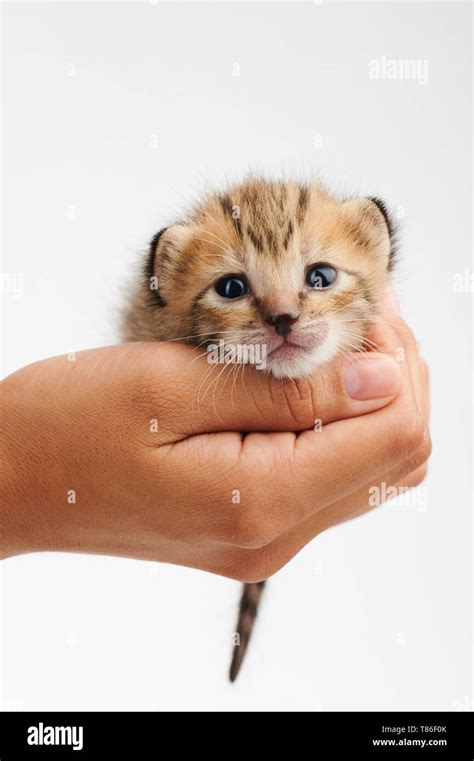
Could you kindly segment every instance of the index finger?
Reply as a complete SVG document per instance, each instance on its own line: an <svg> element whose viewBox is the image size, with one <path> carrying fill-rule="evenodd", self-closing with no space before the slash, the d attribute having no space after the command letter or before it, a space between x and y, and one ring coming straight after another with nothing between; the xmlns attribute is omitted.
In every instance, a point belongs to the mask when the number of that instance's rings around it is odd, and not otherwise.
<svg viewBox="0 0 474 761"><path fill-rule="evenodd" d="M354 353L316 368L312 374L300 379L282 380L248 366L209 366L204 357L197 356L191 347L162 345L153 349L161 359L159 387L168 393L161 398L163 424L161 428L162 443L168 443L190 435L207 432L230 431L301 431L311 429L315 426L367 414L390 403L398 391L400 379L400 367L394 358L381 353Z"/></svg>

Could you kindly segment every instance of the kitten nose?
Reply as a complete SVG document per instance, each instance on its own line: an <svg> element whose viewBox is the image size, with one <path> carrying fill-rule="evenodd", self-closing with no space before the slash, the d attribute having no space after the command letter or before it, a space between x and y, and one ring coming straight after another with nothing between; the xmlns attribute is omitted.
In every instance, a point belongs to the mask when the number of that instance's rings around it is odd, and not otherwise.
<svg viewBox="0 0 474 761"><path fill-rule="evenodd" d="M292 326L298 319L301 313L297 312L288 312L269 316L265 318L265 322L275 327L275 330L278 335L283 336L287 335L292 331Z"/></svg>

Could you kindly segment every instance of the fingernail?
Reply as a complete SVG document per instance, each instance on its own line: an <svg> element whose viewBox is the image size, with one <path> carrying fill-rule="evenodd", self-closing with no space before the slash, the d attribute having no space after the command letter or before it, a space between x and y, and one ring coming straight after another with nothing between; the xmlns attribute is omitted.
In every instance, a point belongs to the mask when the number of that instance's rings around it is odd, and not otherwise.
<svg viewBox="0 0 474 761"><path fill-rule="evenodd" d="M344 383L347 394L353 399L364 401L392 396L396 394L399 386L400 372L399 364L392 358L388 356L374 358L367 357L357 360L346 366L344 373Z"/></svg>

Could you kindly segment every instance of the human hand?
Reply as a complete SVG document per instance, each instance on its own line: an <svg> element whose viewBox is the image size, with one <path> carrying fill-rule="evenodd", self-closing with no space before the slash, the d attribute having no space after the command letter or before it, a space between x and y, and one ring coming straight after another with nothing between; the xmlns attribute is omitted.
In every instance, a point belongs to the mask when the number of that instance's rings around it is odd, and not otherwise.
<svg viewBox="0 0 474 761"><path fill-rule="evenodd" d="M251 368L228 382L216 380L223 367L211 366L190 347L168 344L128 344L77 353L74 362L60 356L25 367L1 382L3 475L0 480L2 551L4 557L24 552L50 550L105 553L186 565L247 581L266 578L280 568L314 536L334 524L368 508L368 488L375 483L412 485L422 479L430 448L427 426L427 382L412 334L397 314L390 314L390 322L378 326L373 336L383 353L355 354L318 369L310 378L280 382ZM404 362L390 358L402 350Z"/></svg>

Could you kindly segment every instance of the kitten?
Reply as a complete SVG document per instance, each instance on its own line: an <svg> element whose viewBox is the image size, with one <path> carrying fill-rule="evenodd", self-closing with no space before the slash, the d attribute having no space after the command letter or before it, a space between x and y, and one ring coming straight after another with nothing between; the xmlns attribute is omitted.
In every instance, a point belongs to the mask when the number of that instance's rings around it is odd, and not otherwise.
<svg viewBox="0 0 474 761"><path fill-rule="evenodd" d="M228 349L234 345L265 348L265 370L280 379L300 378L339 353L362 349L364 336L373 320L392 265L394 253L394 229L383 202L375 198L338 200L317 184L300 184L296 182L271 182L253 177L220 193L211 194L198 204L185 219L157 233L152 241L142 280L125 317L124 338L128 341L161 341L175 339L201 347L221 341ZM230 677L234 682L240 668L250 637L264 583L244 584L237 627L240 644L234 648ZM249 352L242 360L251 363L253 354Z"/></svg>

